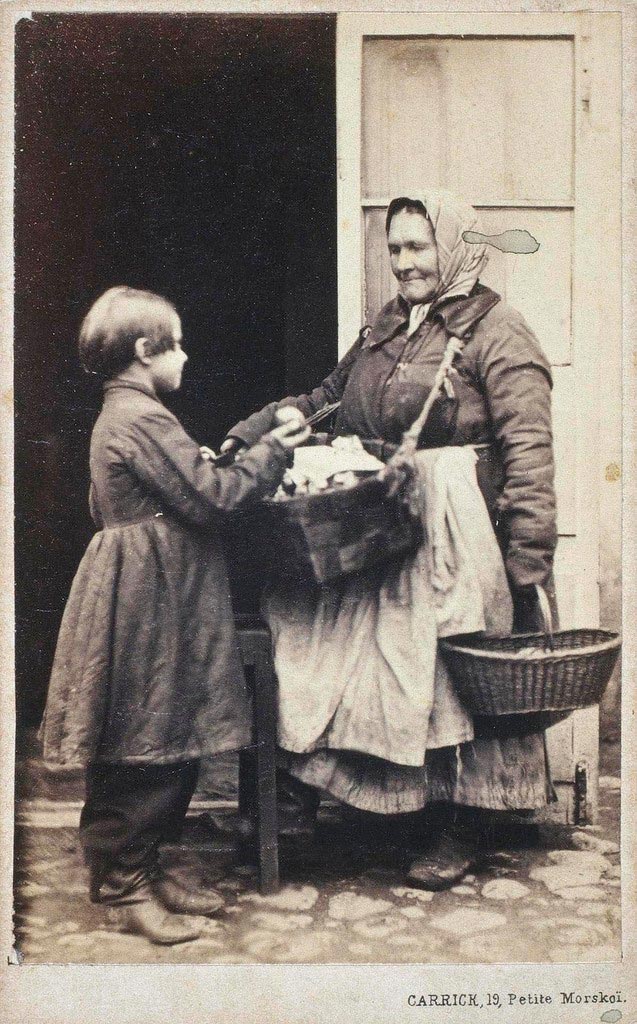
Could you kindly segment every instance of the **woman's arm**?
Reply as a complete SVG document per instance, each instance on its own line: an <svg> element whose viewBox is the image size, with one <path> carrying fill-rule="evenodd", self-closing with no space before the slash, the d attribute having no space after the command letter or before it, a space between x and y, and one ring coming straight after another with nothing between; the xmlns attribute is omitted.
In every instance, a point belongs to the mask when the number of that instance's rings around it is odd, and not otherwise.
<svg viewBox="0 0 637 1024"><path fill-rule="evenodd" d="M550 576L557 539L553 444L551 414L551 376L549 364L537 340L520 315L509 309L506 317L497 318L493 326L485 326L486 335L481 352L479 370L484 386L495 438L499 442L504 468L505 484L497 506L506 545L506 567L512 587L519 591L538 583L545 586Z"/></svg>
<svg viewBox="0 0 637 1024"><path fill-rule="evenodd" d="M292 406L298 408L307 418L325 406L341 399L353 364L360 350L364 337L362 330L356 341L329 376L311 393L271 403L237 424L229 430L226 439L234 439L241 445L251 445L265 433L272 429L275 422L275 412L283 406ZM222 448L227 447L224 442Z"/></svg>
<svg viewBox="0 0 637 1024"><path fill-rule="evenodd" d="M158 405L156 410L145 413L129 425L123 451L124 459L134 473L158 498L164 506L189 522L198 525L205 525L219 512L227 512L255 502L265 495L274 491L280 482L287 464L287 450L278 436L271 434L260 441L237 464L227 468L216 468L201 455L198 445L183 429L175 417L167 410Z"/></svg>

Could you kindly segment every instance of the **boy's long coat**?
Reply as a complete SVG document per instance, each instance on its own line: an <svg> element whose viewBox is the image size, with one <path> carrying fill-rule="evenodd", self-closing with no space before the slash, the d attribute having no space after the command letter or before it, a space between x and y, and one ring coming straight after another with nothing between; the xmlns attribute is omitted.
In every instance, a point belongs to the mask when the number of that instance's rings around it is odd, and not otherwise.
<svg viewBox="0 0 637 1024"><path fill-rule="evenodd" d="M274 438L263 439L234 467L219 470L202 459L198 447L151 390L132 382L112 381L105 386L105 401L91 440L91 511L98 527L77 572L63 617L51 679L43 733L45 760L52 765L75 767L97 760L125 764L159 764L188 760L240 747L249 741L249 705L235 636L225 560L216 523L225 512L240 507L275 489L286 466L286 453Z"/></svg>

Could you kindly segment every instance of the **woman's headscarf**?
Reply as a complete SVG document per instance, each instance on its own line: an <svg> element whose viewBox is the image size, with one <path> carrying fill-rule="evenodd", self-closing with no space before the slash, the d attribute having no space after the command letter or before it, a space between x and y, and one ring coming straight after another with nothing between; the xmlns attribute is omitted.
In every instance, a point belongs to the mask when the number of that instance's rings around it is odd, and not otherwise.
<svg viewBox="0 0 637 1024"><path fill-rule="evenodd" d="M419 198L424 205L433 228L438 254L440 281L432 301L459 296L466 296L470 294L487 262L488 257L485 245L465 242L462 236L466 231L481 231L478 215L472 207L448 191L431 189Z"/></svg>

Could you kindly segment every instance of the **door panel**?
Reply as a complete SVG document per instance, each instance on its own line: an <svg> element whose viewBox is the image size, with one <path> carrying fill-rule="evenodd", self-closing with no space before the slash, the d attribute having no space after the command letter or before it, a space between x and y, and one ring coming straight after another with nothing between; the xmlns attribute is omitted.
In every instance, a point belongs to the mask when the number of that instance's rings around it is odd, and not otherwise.
<svg viewBox="0 0 637 1024"><path fill-rule="evenodd" d="M497 234L509 229L527 229L541 246L535 253L515 255L501 252L489 245L489 261L482 277L483 282L501 294L514 307L522 312L529 325L539 339L552 366L571 364L572 213L569 209L500 208L478 209L483 231L487 234Z"/></svg>
<svg viewBox="0 0 637 1024"><path fill-rule="evenodd" d="M374 197L408 194L424 186L449 188L475 201L497 199L568 201L572 195L573 83L573 40L566 38L538 39L374 38L363 41L362 146L363 194Z"/></svg>

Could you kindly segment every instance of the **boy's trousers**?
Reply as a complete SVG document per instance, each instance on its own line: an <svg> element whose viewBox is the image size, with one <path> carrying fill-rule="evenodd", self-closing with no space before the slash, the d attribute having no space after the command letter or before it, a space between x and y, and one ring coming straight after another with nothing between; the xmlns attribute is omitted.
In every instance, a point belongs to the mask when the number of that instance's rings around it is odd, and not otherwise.
<svg viewBox="0 0 637 1024"><path fill-rule="evenodd" d="M80 839L90 874L90 895L93 902L116 904L139 902L150 897L150 883L157 868L159 843L179 839L190 801L196 787L199 771L199 760L159 766L145 765L93 764L87 768L86 801L80 818Z"/></svg>

